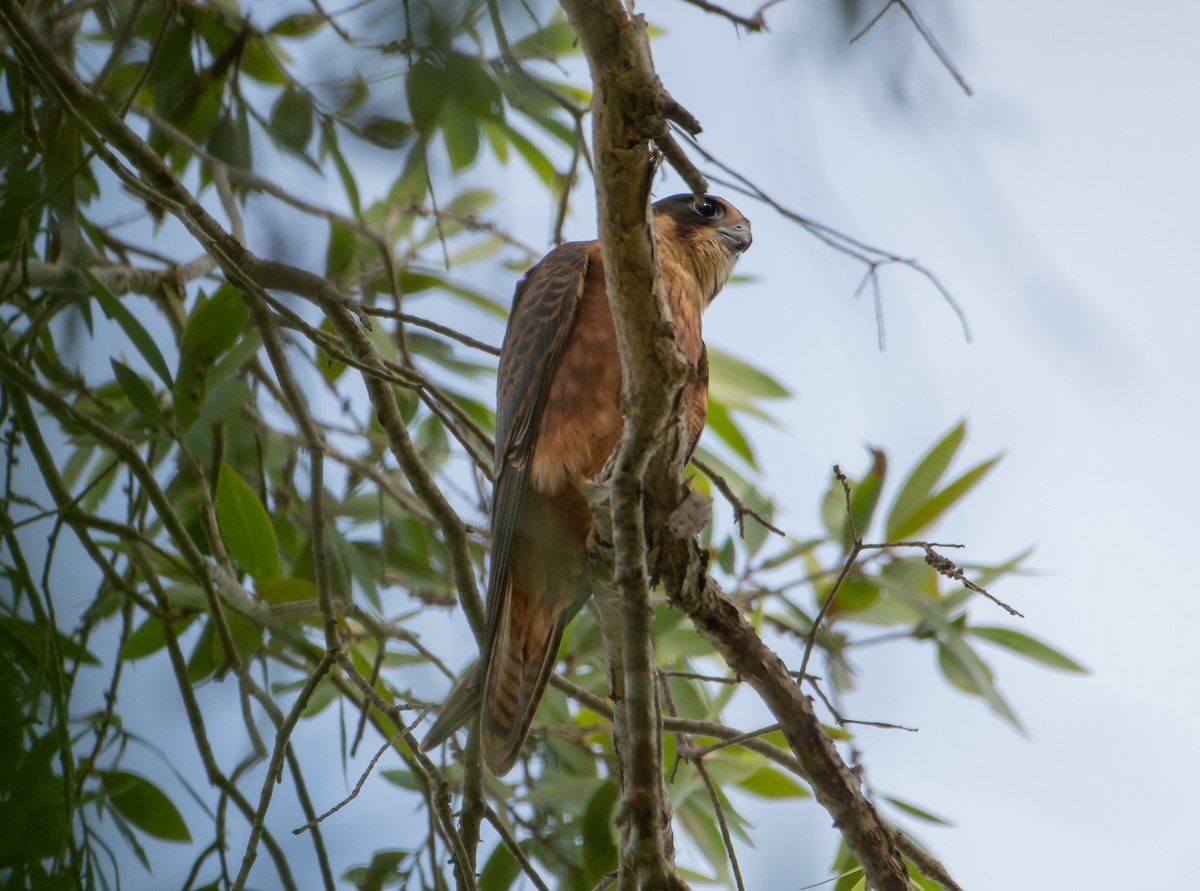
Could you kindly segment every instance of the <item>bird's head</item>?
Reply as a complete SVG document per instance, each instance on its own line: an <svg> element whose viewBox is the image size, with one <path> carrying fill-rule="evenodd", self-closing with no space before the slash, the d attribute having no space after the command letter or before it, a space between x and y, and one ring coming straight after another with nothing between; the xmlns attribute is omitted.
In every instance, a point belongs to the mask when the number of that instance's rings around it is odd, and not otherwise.
<svg viewBox="0 0 1200 891"><path fill-rule="evenodd" d="M678 194L655 202L653 206L656 225L660 235L667 235L678 240L690 242L707 242L721 245L734 257L748 249L752 242L751 223L736 207L723 199L709 194L699 198L689 194Z"/></svg>
<svg viewBox="0 0 1200 891"><path fill-rule="evenodd" d="M698 198L690 194L678 194L655 202L653 208L660 253L664 263L675 263L693 275L710 301L727 281L737 259L752 243L751 222L735 207L724 199L709 194Z"/></svg>

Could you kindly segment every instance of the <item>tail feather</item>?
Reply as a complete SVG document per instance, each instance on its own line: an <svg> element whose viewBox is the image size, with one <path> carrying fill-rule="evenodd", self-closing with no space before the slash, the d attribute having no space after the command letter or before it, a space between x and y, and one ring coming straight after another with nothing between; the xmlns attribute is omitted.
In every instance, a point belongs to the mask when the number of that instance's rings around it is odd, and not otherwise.
<svg viewBox="0 0 1200 891"><path fill-rule="evenodd" d="M556 661L565 625L564 603L540 598L511 584L499 623L482 685L481 746L483 758L495 775L502 776L510 770L517 760Z"/></svg>
<svg viewBox="0 0 1200 891"><path fill-rule="evenodd" d="M476 662L461 679L448 696L437 719L427 732L420 745L421 751L427 751L443 743L479 711L481 695L482 677L482 662Z"/></svg>

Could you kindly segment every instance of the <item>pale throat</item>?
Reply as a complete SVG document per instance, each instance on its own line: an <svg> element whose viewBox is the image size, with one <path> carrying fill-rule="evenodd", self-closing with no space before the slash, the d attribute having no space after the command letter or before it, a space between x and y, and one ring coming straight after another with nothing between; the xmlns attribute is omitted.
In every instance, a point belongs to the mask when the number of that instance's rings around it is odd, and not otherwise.
<svg viewBox="0 0 1200 891"><path fill-rule="evenodd" d="M699 286L698 290L703 302L698 308L702 310L706 309L729 279L735 264L737 257L725 248L718 238L690 243L680 250L671 240L659 238L658 246L664 277L680 274L688 277ZM669 271L673 266L675 271Z"/></svg>

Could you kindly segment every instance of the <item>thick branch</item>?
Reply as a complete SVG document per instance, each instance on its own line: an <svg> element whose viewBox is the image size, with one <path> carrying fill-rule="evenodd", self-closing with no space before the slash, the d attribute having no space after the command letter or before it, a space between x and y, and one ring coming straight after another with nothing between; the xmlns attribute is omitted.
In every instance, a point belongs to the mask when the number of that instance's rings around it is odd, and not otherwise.
<svg viewBox="0 0 1200 891"><path fill-rule="evenodd" d="M819 802L830 814L866 874L870 887L883 891L908 891L911 887L904 862L897 851L888 826L862 792L859 781L840 756L815 715L810 702L781 659L767 647L741 612L723 596L715 582L706 575L705 560L694 540L672 542L667 561L671 572L665 583L674 605L688 613L698 631L710 642L734 672L756 690L778 721Z"/></svg>
<svg viewBox="0 0 1200 891"><path fill-rule="evenodd" d="M189 262L163 269L153 269L124 265L94 266L85 269L117 297L129 293L151 295L165 283L182 284L208 274L216 268L216 263L206 254ZM35 263L21 264L14 268L12 264L0 263L0 281L9 280L10 275L29 288L41 288L58 292L86 294L92 291L83 269L62 263Z"/></svg>
<svg viewBox="0 0 1200 891"><path fill-rule="evenodd" d="M563 4L589 61L594 86L593 125L601 249L623 371L624 436L616 454L610 486L612 538L615 550L615 582L621 601L620 642L623 681L624 713L616 720L624 783L623 838L619 884L621 888L668 888L682 885L673 870L669 810L661 773L661 740L655 696L653 651L649 633L650 615L644 495L652 460L662 453L664 444L682 439L662 435L672 420L689 369L676 344L670 312L660 277L648 205L652 171L648 144L667 128L665 114L681 114L662 89L653 68L643 19L630 18L620 0L564 0ZM683 454L676 448L654 463L654 479L673 478L677 490Z"/></svg>

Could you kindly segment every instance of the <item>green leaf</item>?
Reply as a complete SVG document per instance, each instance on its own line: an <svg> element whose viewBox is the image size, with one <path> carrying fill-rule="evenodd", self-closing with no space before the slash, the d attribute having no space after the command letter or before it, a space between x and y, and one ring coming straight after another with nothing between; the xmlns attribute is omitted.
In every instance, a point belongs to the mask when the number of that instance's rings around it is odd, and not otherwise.
<svg viewBox="0 0 1200 891"><path fill-rule="evenodd" d="M181 340L181 349L186 352L195 351L210 363L232 346L248 324L249 316L247 306L239 291L231 285L224 284L207 300L198 300L187 320Z"/></svg>
<svg viewBox="0 0 1200 891"><path fill-rule="evenodd" d="M167 841L190 842L191 837L185 822L169 797L150 781L138 775L121 771L101 771L100 776L103 787L113 808L135 826L152 836Z"/></svg>
<svg viewBox="0 0 1200 891"><path fill-rule="evenodd" d="M889 541L899 540L902 536L896 531L907 524L911 516L927 499L949 466L965 438L966 424L964 419L945 435L918 463L901 486L890 508L886 528L886 536Z"/></svg>
<svg viewBox="0 0 1200 891"><path fill-rule="evenodd" d="M478 878L478 885L479 891L506 891L512 887L521 874L521 867L518 861L506 844L498 844L494 848Z"/></svg>
<svg viewBox="0 0 1200 891"><path fill-rule="evenodd" d="M331 121L326 120L322 124L321 151L323 160L326 156L332 157L352 212L357 218L361 213L361 207L359 190L353 172L341 151L336 128Z"/></svg>
<svg viewBox="0 0 1200 891"><path fill-rule="evenodd" d="M388 201L392 204L401 206L418 202L424 198L429 185L427 168L425 158L425 146L422 140L408 152L403 169L389 192Z"/></svg>
<svg viewBox="0 0 1200 891"><path fill-rule="evenodd" d="M100 661L77 641L48 627L15 617L0 617L0 641L3 645L0 649L8 655L20 658L39 672L45 671L50 653L48 635L54 634L58 651L64 662L81 662L91 665L99 665Z"/></svg>
<svg viewBox="0 0 1200 891"><path fill-rule="evenodd" d="M405 81L405 87L410 113L417 130L428 136L437 127L450 94L446 70L427 59L419 59L411 68Z"/></svg>
<svg viewBox="0 0 1200 891"><path fill-rule="evenodd" d="M711 400L708 405L706 430L710 432L724 442L732 451L744 460L749 467L753 468L757 467L752 447L736 423L731 417L724 404L716 400Z"/></svg>
<svg viewBox="0 0 1200 891"><path fill-rule="evenodd" d="M133 661L155 653L167 644L164 626L158 618L148 617L126 640L120 651L120 659L128 661ZM193 615L174 622L173 631L178 635L191 625L197 616Z"/></svg>
<svg viewBox="0 0 1200 891"><path fill-rule="evenodd" d="M730 354L711 347L708 351L710 371L710 398L720 402L733 409L754 410L756 401L766 399L777 399L790 397L790 391L769 374ZM762 416L761 410L756 413Z"/></svg>
<svg viewBox="0 0 1200 891"><path fill-rule="evenodd" d="M854 522L854 530L860 540L866 540L886 476L887 466L887 458L883 451L871 448L872 464L866 476L851 490L851 512ZM852 543L850 539L850 525L846 523L842 542L844 548L849 549Z"/></svg>
<svg viewBox="0 0 1200 891"><path fill-rule="evenodd" d="M116 321L153 370L167 386L173 385L169 368L153 338L126 307L93 275L85 269L85 273L90 283L94 294L108 318Z"/></svg>
<svg viewBox="0 0 1200 891"><path fill-rule="evenodd" d="M846 577L838 591L835 599L832 608L839 611L859 611L867 609L875 603L880 597L880 588L878 583L869 576L856 572L852 572Z"/></svg>
<svg viewBox="0 0 1200 891"><path fill-rule="evenodd" d="M317 13L311 12L293 14L285 17L269 29L268 33L281 38L297 38L307 36L322 26L325 21L325 17Z"/></svg>
<svg viewBox="0 0 1200 891"><path fill-rule="evenodd" d="M412 139L415 131L414 125L406 121L385 117L372 117L365 122L359 130L360 135L369 142L385 149L397 149L402 147Z"/></svg>
<svg viewBox="0 0 1200 891"><path fill-rule="evenodd" d="M993 673L961 636L956 634L945 641L939 640L937 646L938 664L943 674L950 683L966 693L981 696L995 712L1020 732L1024 732L1020 721L995 686Z"/></svg>
<svg viewBox="0 0 1200 891"><path fill-rule="evenodd" d="M512 47L513 54L519 59L538 59L553 60L563 56L580 52L577 36L573 28L561 14L556 13L551 22L545 27L517 41Z"/></svg>
<svg viewBox="0 0 1200 891"><path fill-rule="evenodd" d="M774 569L799 559L812 551L818 546L823 543L824 539L815 539L799 540L789 539L783 550L761 562L758 567L762 570Z"/></svg>
<svg viewBox="0 0 1200 891"><path fill-rule="evenodd" d="M315 601L318 596L317 588L314 582L308 579L292 578L264 578L256 580L255 587L256 593L265 601L272 604L278 604L309 601Z"/></svg>
<svg viewBox="0 0 1200 891"><path fill-rule="evenodd" d="M297 153L303 153L311 140L314 127L314 108L311 96L304 92L289 87L282 92L272 108L270 120L271 130L281 144Z"/></svg>
<svg viewBox="0 0 1200 891"><path fill-rule="evenodd" d="M772 766L764 765L736 784L746 791L765 798L778 799L810 797L811 793L805 786L791 776Z"/></svg>
<svg viewBox="0 0 1200 891"><path fill-rule="evenodd" d="M557 172L553 164L545 154L525 136L506 123L503 129L508 138L510 143L522 157L533 172L540 178L544 185L549 186L553 185L557 176Z"/></svg>
<svg viewBox="0 0 1200 891"><path fill-rule="evenodd" d="M289 78L279 65L274 56L280 54L280 48L276 47L274 53L267 51L266 42L262 37L252 37L246 44L245 49L241 57L239 70L251 78L269 86L282 87L289 83Z"/></svg>
<svg viewBox="0 0 1200 891"><path fill-rule="evenodd" d="M618 851L614 833L614 814L620 794L616 782L610 780L601 785L589 801L580 822L580 838L587 875L583 887L591 887L602 880L605 874L617 868Z"/></svg>
<svg viewBox="0 0 1200 891"><path fill-rule="evenodd" d="M495 318L505 318L507 314L504 308L492 297L461 284L454 282L440 274L432 271L420 271L409 267L402 270L399 275L402 293L409 295L433 288L439 289L451 295L461 298L469 304ZM431 341L444 347L442 341Z"/></svg>
<svg viewBox="0 0 1200 891"><path fill-rule="evenodd" d="M971 469L921 504L889 533L889 540L902 540L913 536L935 523L947 510L960 500L983 479L1003 456L997 455Z"/></svg>
<svg viewBox="0 0 1200 891"><path fill-rule="evenodd" d="M253 153L247 118L244 113L235 118L230 112L223 112L207 133L207 148L217 158L235 168L248 170L253 168Z"/></svg>
<svg viewBox="0 0 1200 891"><path fill-rule="evenodd" d="M174 384L176 422L185 430L195 422L204 405L208 387L208 373L215 360L235 343L248 324L248 310L239 290L225 283L209 298L201 294L188 318L181 338L179 367Z"/></svg>
<svg viewBox="0 0 1200 891"><path fill-rule="evenodd" d="M249 659L255 655L261 647L264 639L264 632L262 627L254 622L230 610L226 616L226 621L229 627L234 646L239 657L244 661ZM217 654L219 658L223 654L223 650ZM216 646L220 649L221 645L217 642Z"/></svg>
<svg viewBox="0 0 1200 891"><path fill-rule="evenodd" d="M446 75L455 103L474 118L497 120L502 118L504 110L502 93L500 87L487 67L477 59L460 53L451 53L447 58Z"/></svg>
<svg viewBox="0 0 1200 891"><path fill-rule="evenodd" d="M1087 673L1087 669L1064 654L1044 643L1023 633L1010 628L987 626L973 626L966 629L967 633L1006 648L1018 654L1052 668L1075 673Z"/></svg>
<svg viewBox="0 0 1200 891"><path fill-rule="evenodd" d="M196 684L207 678L215 672L221 663L216 651L219 646L213 622L209 619L204 622L200 634L188 663L188 679L192 684Z"/></svg>
<svg viewBox="0 0 1200 891"><path fill-rule="evenodd" d="M0 871L6 872L4 888L31 888L19 881L11 882L11 867L16 863L29 864L61 854L66 844L72 817L65 808L63 779L54 773L53 765L58 759L62 744L56 728L35 739L24 757L8 764L3 788L5 793L0 799L0 825L5 829L0 834ZM21 729L17 724L15 755L19 755L23 744ZM6 717L25 723L18 707Z"/></svg>
<svg viewBox="0 0 1200 891"><path fill-rule="evenodd" d="M471 165L477 157L480 144L480 132L477 118L454 106L449 106L443 116L441 127L451 165L454 171L459 171Z"/></svg>
<svg viewBox="0 0 1200 891"><path fill-rule="evenodd" d="M945 819L935 815L925 810L905 801L889 796L884 799L900 810L909 815L923 821L937 825L948 826L954 825Z"/></svg>
<svg viewBox="0 0 1200 891"><path fill-rule="evenodd" d="M133 407L142 417L149 428L160 428L166 426L166 418L150 386L132 369L115 359L110 359L116 380Z"/></svg>
<svg viewBox="0 0 1200 891"><path fill-rule="evenodd" d="M216 512L221 535L229 553L244 571L257 579L278 576L280 572L279 554L274 531L267 511L252 489L230 465L222 464L216 492Z"/></svg>
<svg viewBox="0 0 1200 891"><path fill-rule="evenodd" d="M325 277L335 281L340 280L352 266L357 253L358 239L355 232L341 223L334 221L330 221L330 236L326 253L326 268Z"/></svg>

